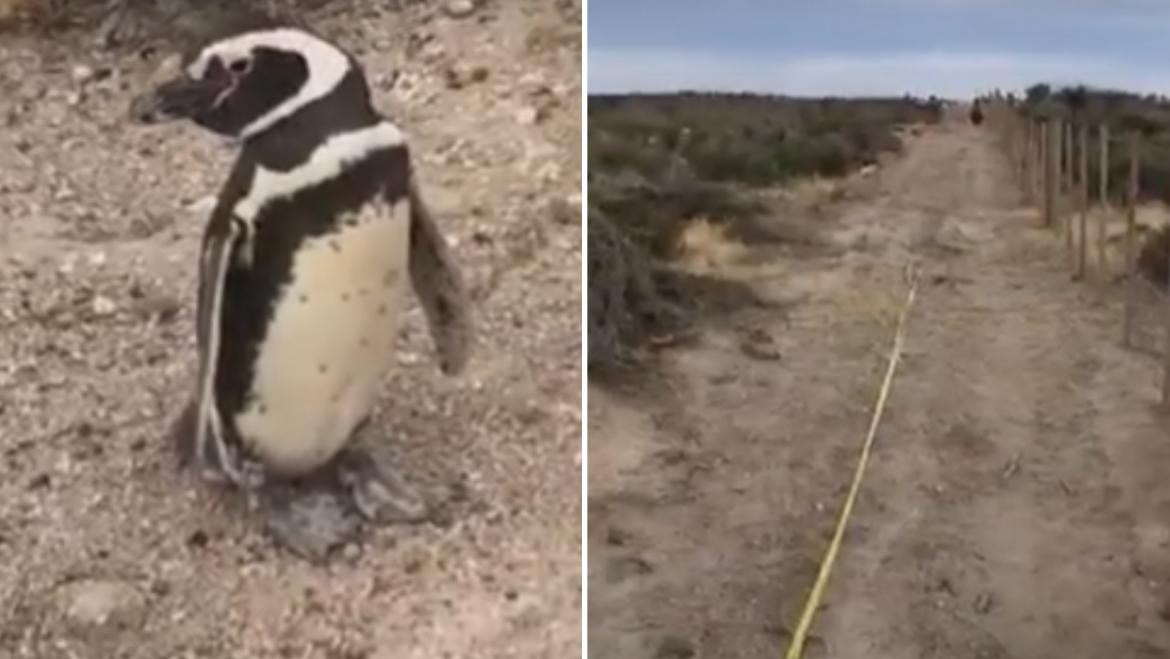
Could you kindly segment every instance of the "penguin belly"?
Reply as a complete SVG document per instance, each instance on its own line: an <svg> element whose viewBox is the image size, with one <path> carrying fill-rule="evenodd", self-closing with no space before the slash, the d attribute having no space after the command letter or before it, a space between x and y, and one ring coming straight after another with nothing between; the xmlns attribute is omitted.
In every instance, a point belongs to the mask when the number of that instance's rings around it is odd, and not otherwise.
<svg viewBox="0 0 1170 659"><path fill-rule="evenodd" d="M410 223L408 203L404 200L396 204L370 203L358 215L340 219L337 232L305 240L292 259L290 282L283 289L257 353L247 404L233 418L243 444L275 474L287 477L301 475L325 464L340 450L372 408L383 377L391 367L407 277Z"/></svg>

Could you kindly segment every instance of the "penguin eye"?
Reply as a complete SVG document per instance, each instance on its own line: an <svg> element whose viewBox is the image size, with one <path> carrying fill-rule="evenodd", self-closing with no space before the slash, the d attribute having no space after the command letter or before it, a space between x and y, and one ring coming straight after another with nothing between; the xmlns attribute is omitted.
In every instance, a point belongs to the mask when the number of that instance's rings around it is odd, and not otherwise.
<svg viewBox="0 0 1170 659"><path fill-rule="evenodd" d="M228 67L231 72L237 76L245 74L251 69L251 60L248 58L242 58L230 62Z"/></svg>

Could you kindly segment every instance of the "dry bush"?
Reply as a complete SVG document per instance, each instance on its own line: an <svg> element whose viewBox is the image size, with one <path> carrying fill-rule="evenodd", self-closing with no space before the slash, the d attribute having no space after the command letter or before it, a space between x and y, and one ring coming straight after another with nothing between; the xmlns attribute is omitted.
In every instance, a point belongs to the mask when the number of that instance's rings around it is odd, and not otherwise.
<svg viewBox="0 0 1170 659"><path fill-rule="evenodd" d="M683 310L665 298L654 279L653 268L649 254L618 229L606 214L591 206L589 210L588 233L588 366L591 372L613 372L638 364L643 356L640 347L652 333L679 328L683 323Z"/></svg>
<svg viewBox="0 0 1170 659"><path fill-rule="evenodd" d="M1170 275L1170 226L1165 226L1147 234L1138 257L1137 268L1141 275L1159 288L1165 289Z"/></svg>
<svg viewBox="0 0 1170 659"><path fill-rule="evenodd" d="M940 104L912 99L812 100L768 96L688 93L667 95L593 96L589 98L589 368L594 373L642 361L646 341L657 332L669 333L706 315L723 315L747 305L763 304L748 285L700 272L668 269L654 265L677 258L705 272L741 259L750 246L781 242L809 242L807 231L796 231L770 217L769 210L746 193L743 186L767 186L811 176L842 176L875 163L881 154L900 150L899 126L936 122L940 117Z"/></svg>
<svg viewBox="0 0 1170 659"><path fill-rule="evenodd" d="M677 259L690 266L705 269L715 269L740 262L748 252L746 246L729 235L729 225L706 217L696 217L687 221L682 229L674 250Z"/></svg>
<svg viewBox="0 0 1170 659"><path fill-rule="evenodd" d="M589 100L589 145L591 170L615 173L628 169L650 178L661 176L675 151L685 158L698 178L706 181L767 185L807 175L839 176L877 160L881 153L900 150L901 142L894 130L900 125L939 120L939 105L910 99L815 100L768 96L713 94L670 94L666 95L591 96ZM682 144L681 135L685 129L688 139Z"/></svg>

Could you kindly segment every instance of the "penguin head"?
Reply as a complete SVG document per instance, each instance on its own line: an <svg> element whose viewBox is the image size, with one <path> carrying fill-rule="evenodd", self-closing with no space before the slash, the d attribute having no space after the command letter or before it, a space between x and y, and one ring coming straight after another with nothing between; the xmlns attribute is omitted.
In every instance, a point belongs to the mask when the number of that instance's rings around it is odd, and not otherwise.
<svg viewBox="0 0 1170 659"><path fill-rule="evenodd" d="M184 58L181 73L135 99L131 105L132 116L142 123L155 123L168 120L187 119L217 134L243 140L262 134L326 98L364 108L369 107L368 87L354 59L336 46L303 30L290 27L248 31L211 42Z"/></svg>

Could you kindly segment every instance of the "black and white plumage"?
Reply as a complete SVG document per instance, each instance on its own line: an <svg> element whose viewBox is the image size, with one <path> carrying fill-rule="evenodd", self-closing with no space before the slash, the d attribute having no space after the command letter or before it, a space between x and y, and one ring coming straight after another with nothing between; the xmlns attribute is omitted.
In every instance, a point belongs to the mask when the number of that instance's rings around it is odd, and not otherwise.
<svg viewBox="0 0 1170 659"><path fill-rule="evenodd" d="M182 75L135 100L131 110L141 122L184 118L218 134L238 140L242 148L205 230L200 257L197 329L200 363L196 403L186 416L189 448L201 463L241 485L255 485L268 476L299 477L324 467L340 453L369 415L385 373L390 369L408 276L423 306L444 373L458 373L467 363L471 333L465 292L444 240L420 195L404 134L372 107L364 74L354 58L327 41L297 28L247 31L209 44L186 59Z"/></svg>

